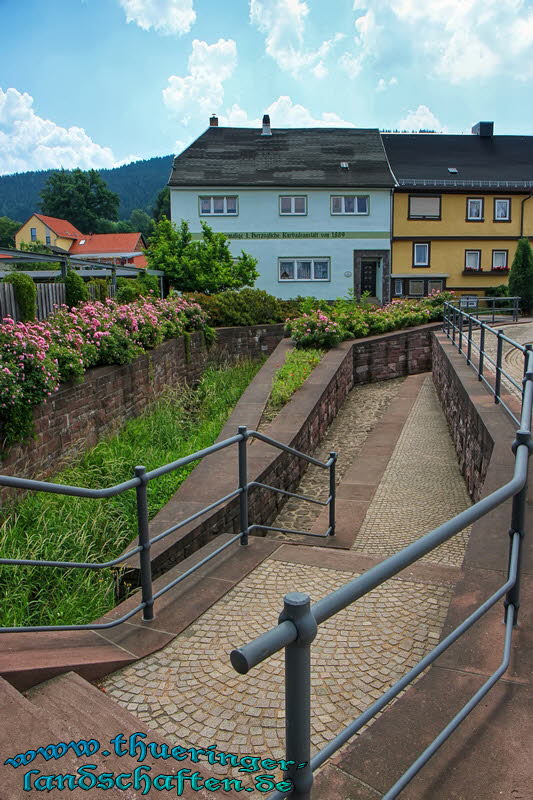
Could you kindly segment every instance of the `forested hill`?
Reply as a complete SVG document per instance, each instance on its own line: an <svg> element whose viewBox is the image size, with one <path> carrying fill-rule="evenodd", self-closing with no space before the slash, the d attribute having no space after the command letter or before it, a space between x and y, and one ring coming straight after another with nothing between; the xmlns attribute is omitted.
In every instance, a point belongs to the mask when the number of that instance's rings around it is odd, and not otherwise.
<svg viewBox="0 0 533 800"><path fill-rule="evenodd" d="M106 182L110 190L119 194L121 201L119 219L128 219L134 209L142 209L150 214L157 195L167 184L170 174L173 156L169 155L134 162L112 169L102 169L98 171ZM45 170L0 176L0 217L5 216L17 221L23 222L34 212L40 210L40 192L49 176L55 170Z"/></svg>

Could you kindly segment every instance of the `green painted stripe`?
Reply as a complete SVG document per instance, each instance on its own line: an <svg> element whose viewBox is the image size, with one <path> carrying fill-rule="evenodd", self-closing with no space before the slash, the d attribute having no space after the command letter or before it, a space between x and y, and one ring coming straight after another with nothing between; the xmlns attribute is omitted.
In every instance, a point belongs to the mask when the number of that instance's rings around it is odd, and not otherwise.
<svg viewBox="0 0 533 800"><path fill-rule="evenodd" d="M390 239L390 233L386 231L365 231L355 232L351 231L345 232L318 232L237 232L225 233L226 237L231 240L238 240L245 239L249 240L276 239L320 239L340 240L343 239ZM197 240L202 238L202 233L193 233L192 238Z"/></svg>

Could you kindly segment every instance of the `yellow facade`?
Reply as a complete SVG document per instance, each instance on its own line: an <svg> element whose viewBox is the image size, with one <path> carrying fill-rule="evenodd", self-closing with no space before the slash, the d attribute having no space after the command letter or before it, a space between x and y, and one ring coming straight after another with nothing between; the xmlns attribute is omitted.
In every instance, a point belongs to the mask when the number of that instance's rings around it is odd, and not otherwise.
<svg viewBox="0 0 533 800"><path fill-rule="evenodd" d="M508 267L512 264L518 240L523 235L533 234L533 198L528 194L464 192L420 192L414 189L410 191L395 191L393 200L392 261L393 296L399 296L403 281L403 294L410 295L410 287L419 291L421 284L409 284L410 280L425 279L425 293L439 285L433 282L442 280L442 286L460 293L484 295L485 288L508 283L508 271L492 267L505 261ZM440 196L440 219L409 218L410 197L425 198ZM509 220L496 220L496 199L508 202ZM428 244L426 263L419 265L414 264L425 250L418 250L415 258L414 244ZM473 220L467 218L474 205L480 218ZM480 202L468 204L468 199ZM479 269L472 268L471 264L478 265Z"/></svg>
<svg viewBox="0 0 533 800"><path fill-rule="evenodd" d="M59 247L67 251L70 249L73 239L69 238L64 238L57 236L57 234L34 215L19 229L15 236L16 249L20 249L21 243L29 244L33 241L32 236L32 228L36 231L36 239L43 244L49 244L53 246ZM50 237L50 241L47 240L47 236Z"/></svg>

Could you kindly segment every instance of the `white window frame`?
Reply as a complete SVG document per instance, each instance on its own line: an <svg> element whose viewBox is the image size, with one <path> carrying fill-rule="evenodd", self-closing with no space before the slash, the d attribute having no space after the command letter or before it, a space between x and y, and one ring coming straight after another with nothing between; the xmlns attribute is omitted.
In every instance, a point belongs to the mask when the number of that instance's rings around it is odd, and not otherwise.
<svg viewBox="0 0 533 800"><path fill-rule="evenodd" d="M368 216L370 213L370 195L355 195L330 195L330 209L331 215L353 215ZM346 211L345 209L347 197L354 200L354 211ZM366 211L358 211L358 200L365 198L366 200ZM341 203L343 211L334 211L333 207L335 199L339 199L343 202Z"/></svg>
<svg viewBox="0 0 533 800"><path fill-rule="evenodd" d="M465 270L472 271L481 271L481 254L479 250L465 250ZM477 266L472 266L468 265L468 258L469 254L475 254L477 259Z"/></svg>
<svg viewBox="0 0 533 800"><path fill-rule="evenodd" d="M429 242L413 242L413 265L417 267L421 267L421 266L425 267L429 266ZM426 247L426 255L424 260L420 261L416 259L416 251L417 247Z"/></svg>
<svg viewBox="0 0 533 800"><path fill-rule="evenodd" d="M38 241L37 240L37 229L35 228L30 228L30 237L32 242Z"/></svg>
<svg viewBox="0 0 533 800"><path fill-rule="evenodd" d="M409 194L408 199L407 218L417 220L440 220L442 213L442 196L433 194L429 195L423 195ZM438 213L420 214L412 213L411 201L416 199L431 200L438 200Z"/></svg>
<svg viewBox="0 0 533 800"><path fill-rule="evenodd" d="M403 279L394 279L394 291L393 293L394 297L398 297L403 296Z"/></svg>
<svg viewBox="0 0 533 800"><path fill-rule="evenodd" d="M427 285L427 295L429 296L431 291L437 291L442 292L444 289L444 283L443 279L432 279L428 278ZM440 284L438 288L436 287L432 289L430 287L431 282L432 283L436 283Z"/></svg>
<svg viewBox="0 0 533 800"><path fill-rule="evenodd" d="M508 267L508 250L492 250L492 269L503 269ZM500 253L503 254L505 263L503 265L499 264L495 264L495 256Z"/></svg>
<svg viewBox="0 0 533 800"><path fill-rule="evenodd" d="M52 245L51 244L51 236L50 234L46 234L45 239L45 244L48 246Z"/></svg>
<svg viewBox="0 0 533 800"><path fill-rule="evenodd" d="M468 197L467 200L467 221L484 221L484 198L476 197ZM480 204L480 216L473 216L471 212L471 203L476 203Z"/></svg>
<svg viewBox="0 0 533 800"><path fill-rule="evenodd" d="M198 195L198 204L199 216L237 216L239 213L239 200L238 195ZM224 211L214 211L214 199L223 198L223 203ZM227 211L227 202L229 198L235 199L235 203L236 211ZM202 211L202 200L209 199L210 203L210 211Z"/></svg>
<svg viewBox="0 0 533 800"><path fill-rule="evenodd" d="M331 279L331 257L278 257L278 283L301 282L329 282ZM311 277L307 278L298 278L297 275L298 268L297 266L298 262L311 262ZM328 268L328 276L325 278L315 278L315 262L327 262ZM293 278L281 278L281 264L287 262L292 263L293 274Z"/></svg>
<svg viewBox="0 0 533 800"><path fill-rule="evenodd" d="M509 221L511 217L511 200L508 198L494 198L494 221ZM507 203L507 211L506 216L500 218L497 214L498 203Z"/></svg>
<svg viewBox="0 0 533 800"><path fill-rule="evenodd" d="M283 216L291 216L289 215L303 216L307 215L307 204L308 200L306 195L279 195L279 214ZM295 211L295 199L304 199L304 211ZM291 201L291 211L282 211L282 201L287 199Z"/></svg>

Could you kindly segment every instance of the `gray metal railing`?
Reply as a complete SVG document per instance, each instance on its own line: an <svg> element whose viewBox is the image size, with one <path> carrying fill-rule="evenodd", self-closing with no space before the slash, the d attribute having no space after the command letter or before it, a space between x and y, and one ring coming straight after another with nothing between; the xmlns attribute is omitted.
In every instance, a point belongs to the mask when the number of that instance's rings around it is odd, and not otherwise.
<svg viewBox="0 0 533 800"><path fill-rule="evenodd" d="M527 363L525 354L533 348L531 344L523 345L506 336L502 328L497 330L480 320L479 315L468 313L454 303L445 303L444 310L443 329L447 336L465 357L468 364L477 371L479 381L484 383L494 397L494 402L501 405L515 423L519 425L519 420L502 395L502 380L507 383L507 387L518 396L522 396L523 386L504 366L504 342L513 349L524 354L524 375ZM518 306L520 298L483 298L489 300L504 302L508 300L512 300L513 321L518 320L518 312L513 310Z"/></svg>
<svg viewBox="0 0 533 800"><path fill-rule="evenodd" d="M136 466L133 479L102 489L94 489L0 475L0 485L17 489L96 499L109 498L135 488L136 497L138 545L117 558L104 562L74 562L0 558L0 565L72 568L95 570L116 567L139 553L140 567L141 602L121 617L108 623L6 627L0 628L0 633L79 630L100 630L115 627L142 611L144 621L149 622L154 619L154 604L156 600L236 542L240 540L241 545L247 545L249 533L255 529L323 537L333 536L335 532L335 466L338 454L330 452L328 461L324 462L269 437L259 432L240 426L236 435L170 463L147 472L144 466ZM238 444L238 465L239 485L236 489L175 524L153 538L149 537L149 520L147 496L147 485L150 481L234 445ZM239 532L226 542L178 577L154 593L150 552L152 545L212 510L239 496ZM255 481L248 482L247 455L246 443L249 438L254 438L304 461L329 471L329 496L324 502ZM248 512L249 491L255 487L329 507L329 522L327 530L320 534L249 523Z"/></svg>
<svg viewBox="0 0 533 800"><path fill-rule="evenodd" d="M509 482L456 516L312 605L308 594L293 592L286 595L277 626L245 645L231 652L231 663L236 671L243 674L284 648L285 664L286 760L292 763L284 777L293 784L290 791L275 791L268 796L268 800L280 800L286 796L299 800L311 800L313 773L393 700L403 690L505 595L504 612L505 629L502 660L500 666L387 792L381 800L395 799L505 672L509 664L513 628L516 624L520 602L520 565L521 543L524 533L529 456L532 449L531 424L533 401L533 352L527 348L524 352L524 373L520 422L513 448L515 455L514 475ZM511 519L509 557L507 579L502 586L404 676L315 755L311 756L310 722L311 718L311 646L320 625L370 592L505 502L513 497Z"/></svg>
<svg viewBox="0 0 533 800"><path fill-rule="evenodd" d="M504 297L489 296L481 297L465 295L458 299L446 304L466 311L472 316L478 319L485 318L494 325L498 317L503 317L503 321L508 321L509 316L513 322L517 322L520 310L520 297L516 296Z"/></svg>

